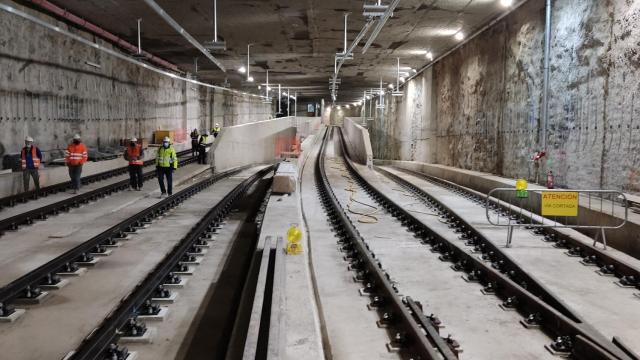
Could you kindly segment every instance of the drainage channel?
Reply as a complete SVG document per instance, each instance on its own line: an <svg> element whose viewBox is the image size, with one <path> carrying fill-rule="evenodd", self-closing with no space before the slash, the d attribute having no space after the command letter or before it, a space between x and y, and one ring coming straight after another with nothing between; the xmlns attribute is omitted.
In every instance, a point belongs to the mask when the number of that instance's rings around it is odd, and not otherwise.
<svg viewBox="0 0 640 360"><path fill-rule="evenodd" d="M635 287L640 290L640 269L629 264L592 245L580 241L553 228L535 228L531 230L544 241L552 244L558 249L567 251L567 255L577 258L583 263L598 267L601 273L615 277L618 284L623 287ZM496 198L486 199L486 195L440 178L435 177L411 170L395 168L396 169L453 192L483 207L488 207L491 211L507 217L509 213L507 205ZM510 219L521 224L539 224L538 216L526 211L521 211L520 216ZM411 187L405 180L377 166L376 170L393 179L399 179L400 184L407 187ZM427 198L430 203L436 200L422 191L419 196Z"/></svg>
<svg viewBox="0 0 640 360"><path fill-rule="evenodd" d="M125 190L129 188L129 179L125 179L97 189L81 194L38 208L4 219L0 220L0 237L7 231L14 231L18 230L20 226L30 225L37 221L42 221L46 220L53 215L57 215L61 212L66 212L73 208L78 208L82 205L105 197L117 192ZM154 169L143 174L145 181L154 178L157 174ZM179 165L182 166L195 162L195 158L190 157L179 161Z"/></svg>
<svg viewBox="0 0 640 360"><path fill-rule="evenodd" d="M345 258L349 263L349 269L355 272L354 279L365 284L360 293L371 298L369 307L377 311L380 316L379 326L386 328L390 334L391 340L387 345L389 350L399 352L403 358L412 359L457 359L453 344L440 336L438 326L434 319L425 317L418 304L409 297L400 297L397 289L391 281L391 276L384 269L374 253L370 250L366 240L362 237L345 212L330 185L325 169L325 161L326 145L335 128L326 132L316 163L315 174L316 185L324 208L338 240L339 245L345 253Z"/></svg>
<svg viewBox="0 0 640 360"><path fill-rule="evenodd" d="M53 290L61 288L68 281L62 276L79 274L86 270L83 266L91 266L97 262L96 257L107 255L115 248L119 246L119 242L127 238L139 229L147 227L152 221L178 206L186 200L219 181L235 174L248 167L241 167L211 176L192 185L117 224L15 280L0 289L0 321L9 322L13 321L24 313L24 309L16 309L13 303L39 304L48 294L46 290Z"/></svg>
<svg viewBox="0 0 640 360"><path fill-rule="evenodd" d="M563 306L561 302L550 294L544 292L544 288L531 280L524 281L528 276L516 267L507 266L507 257L496 249L491 256L499 260L494 264L468 252L460 245L447 239L434 231L366 180L353 165L346 152L345 139L341 136L340 141L345 157L345 163L350 174L356 181L375 201L396 218L410 231L420 238L424 244L431 246L432 251L440 254L439 259L443 261L452 262L454 270L466 273L465 277L467 281L477 282L483 285L485 292L495 295L504 300L502 307L515 310L524 315L523 325L541 330L554 340L547 348L551 353L563 356L572 356L577 359L634 359L634 356L619 343L609 341L591 326L583 322ZM442 216L450 221L452 229L457 228L459 235L470 238L462 240L482 242L482 238L469 227L465 227L461 219L457 219L443 206L435 206L435 210ZM529 290L531 287L543 292L534 294ZM537 296L543 296L551 302L549 304ZM486 244L486 254L490 252Z"/></svg>
<svg viewBox="0 0 640 360"><path fill-rule="evenodd" d="M119 341L126 337L128 341L144 341L144 338L152 335L145 323L137 317L141 314L148 316L159 315L162 309L154 300L171 297L172 293L168 288L178 286L185 281L177 274L183 272L189 266L184 263L191 257L195 255L195 248L206 246L218 232L220 226L232 211L235 203L244 196L253 185L271 171L274 167L270 166L257 172L237 186L212 208L199 221L146 277L143 281L138 284L102 322L95 330L91 332L79 346L65 358L68 359L111 359L122 360L135 358L135 354L128 351L126 347L117 345Z"/></svg>
<svg viewBox="0 0 640 360"><path fill-rule="evenodd" d="M0 210L5 207L12 207L18 204L23 203L53 194L71 189L71 182L64 182L58 184L42 187L38 193L34 190L23 192L18 194L0 198ZM81 179L82 184L85 185L97 182L128 173L128 167L127 166L83 177ZM191 155L191 150L186 150L177 153L177 157L185 157ZM155 158L144 162L145 167L155 164ZM192 162L196 160L195 159L190 161Z"/></svg>

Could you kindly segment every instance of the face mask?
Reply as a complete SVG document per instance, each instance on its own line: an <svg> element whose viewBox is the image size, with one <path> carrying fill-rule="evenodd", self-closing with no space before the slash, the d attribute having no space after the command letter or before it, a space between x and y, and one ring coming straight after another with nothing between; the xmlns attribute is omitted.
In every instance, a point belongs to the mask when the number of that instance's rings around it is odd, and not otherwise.
<svg viewBox="0 0 640 360"><path fill-rule="evenodd" d="M165 142L164 141L163 146L164 148L168 148L169 147L169 143Z"/></svg>

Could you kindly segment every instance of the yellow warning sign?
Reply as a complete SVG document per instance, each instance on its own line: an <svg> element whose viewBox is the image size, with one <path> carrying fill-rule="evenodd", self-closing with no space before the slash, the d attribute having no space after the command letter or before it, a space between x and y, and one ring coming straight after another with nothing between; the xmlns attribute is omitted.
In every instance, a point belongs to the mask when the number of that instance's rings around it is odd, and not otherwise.
<svg viewBox="0 0 640 360"><path fill-rule="evenodd" d="M579 200L577 192L572 192L555 191L551 192L542 192L541 209L541 216L561 216L574 217L578 216L578 208Z"/></svg>

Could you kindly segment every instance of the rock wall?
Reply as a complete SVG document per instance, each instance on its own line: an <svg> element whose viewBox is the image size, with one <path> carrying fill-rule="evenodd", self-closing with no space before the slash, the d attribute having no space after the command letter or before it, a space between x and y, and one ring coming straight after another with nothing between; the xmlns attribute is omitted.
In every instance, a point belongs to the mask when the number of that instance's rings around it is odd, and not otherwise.
<svg viewBox="0 0 640 360"><path fill-rule="evenodd" d="M43 150L48 151L64 148L74 133L80 133L89 146L103 148L115 147L121 138L140 136L151 140L153 130L176 130L178 137L185 137L192 128L210 128L216 122L227 126L268 119L272 113L270 104L262 104L260 98L201 86L163 76L111 56L7 12L0 12L0 80L0 154L18 152L26 135L32 136ZM101 40L37 12L21 7L20 9L71 32L106 46L111 46Z"/></svg>
<svg viewBox="0 0 640 360"><path fill-rule="evenodd" d="M530 0L526 4L462 47L404 86L405 96L401 99L386 97L384 115L378 114L371 130L374 153L377 158L423 161L494 173L509 177L534 177L530 156L542 147L541 113L543 80L544 0ZM598 1L588 0L555 0L553 7L547 160L540 172L554 171L557 185L580 188L610 188L640 193L640 79L637 75L640 65L640 2L617 0Z"/></svg>

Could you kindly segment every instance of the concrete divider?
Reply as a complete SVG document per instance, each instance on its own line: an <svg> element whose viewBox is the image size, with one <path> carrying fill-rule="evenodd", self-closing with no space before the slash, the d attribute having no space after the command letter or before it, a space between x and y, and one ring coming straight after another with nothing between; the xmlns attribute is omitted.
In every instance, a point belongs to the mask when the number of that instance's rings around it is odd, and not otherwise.
<svg viewBox="0 0 640 360"><path fill-rule="evenodd" d="M214 142L209 153L209 161L214 167L216 172L223 171L234 167L252 164L274 163L283 151L289 151L296 138L296 128L292 123L294 119L290 117L286 117L222 128L221 132Z"/></svg>
<svg viewBox="0 0 640 360"><path fill-rule="evenodd" d="M40 187L53 185L70 181L67 166L45 166L39 170L40 178ZM22 172L8 172L10 173L0 174L0 198L17 194L23 192L23 187ZM116 159L95 162L89 161L83 165L82 174L83 177L127 166L127 161L119 154ZM157 151L156 147L149 147L145 152L145 160L154 159ZM181 143L174 145L177 151L181 151L190 148L190 144ZM32 180L30 180L30 188L33 189L34 185Z"/></svg>
<svg viewBox="0 0 640 360"><path fill-rule="evenodd" d="M406 169L422 173L449 181L485 194L495 188L508 187L515 187L515 180L481 172L456 168L443 165L408 161L386 160L375 160L375 165L382 165L395 166L402 169ZM622 228L613 230L606 230L607 244L627 254L640 259L640 215L629 212L628 222ZM620 218L615 218L608 214L580 206L577 222L581 224L605 223L618 224ZM523 201L523 207L536 213L540 213L540 195L531 192L529 198ZM591 237L595 237L595 230L584 229L579 231ZM532 190L545 188L531 183L528 188ZM622 209L616 209L616 213L624 217ZM610 203L603 208L611 209Z"/></svg>
<svg viewBox="0 0 640 360"><path fill-rule="evenodd" d="M368 130L361 126L358 122L362 122L362 118L351 118L347 117L344 121L343 126L343 131L345 136L347 148L352 159L356 162L367 165L370 169L373 164L373 160L372 149Z"/></svg>

